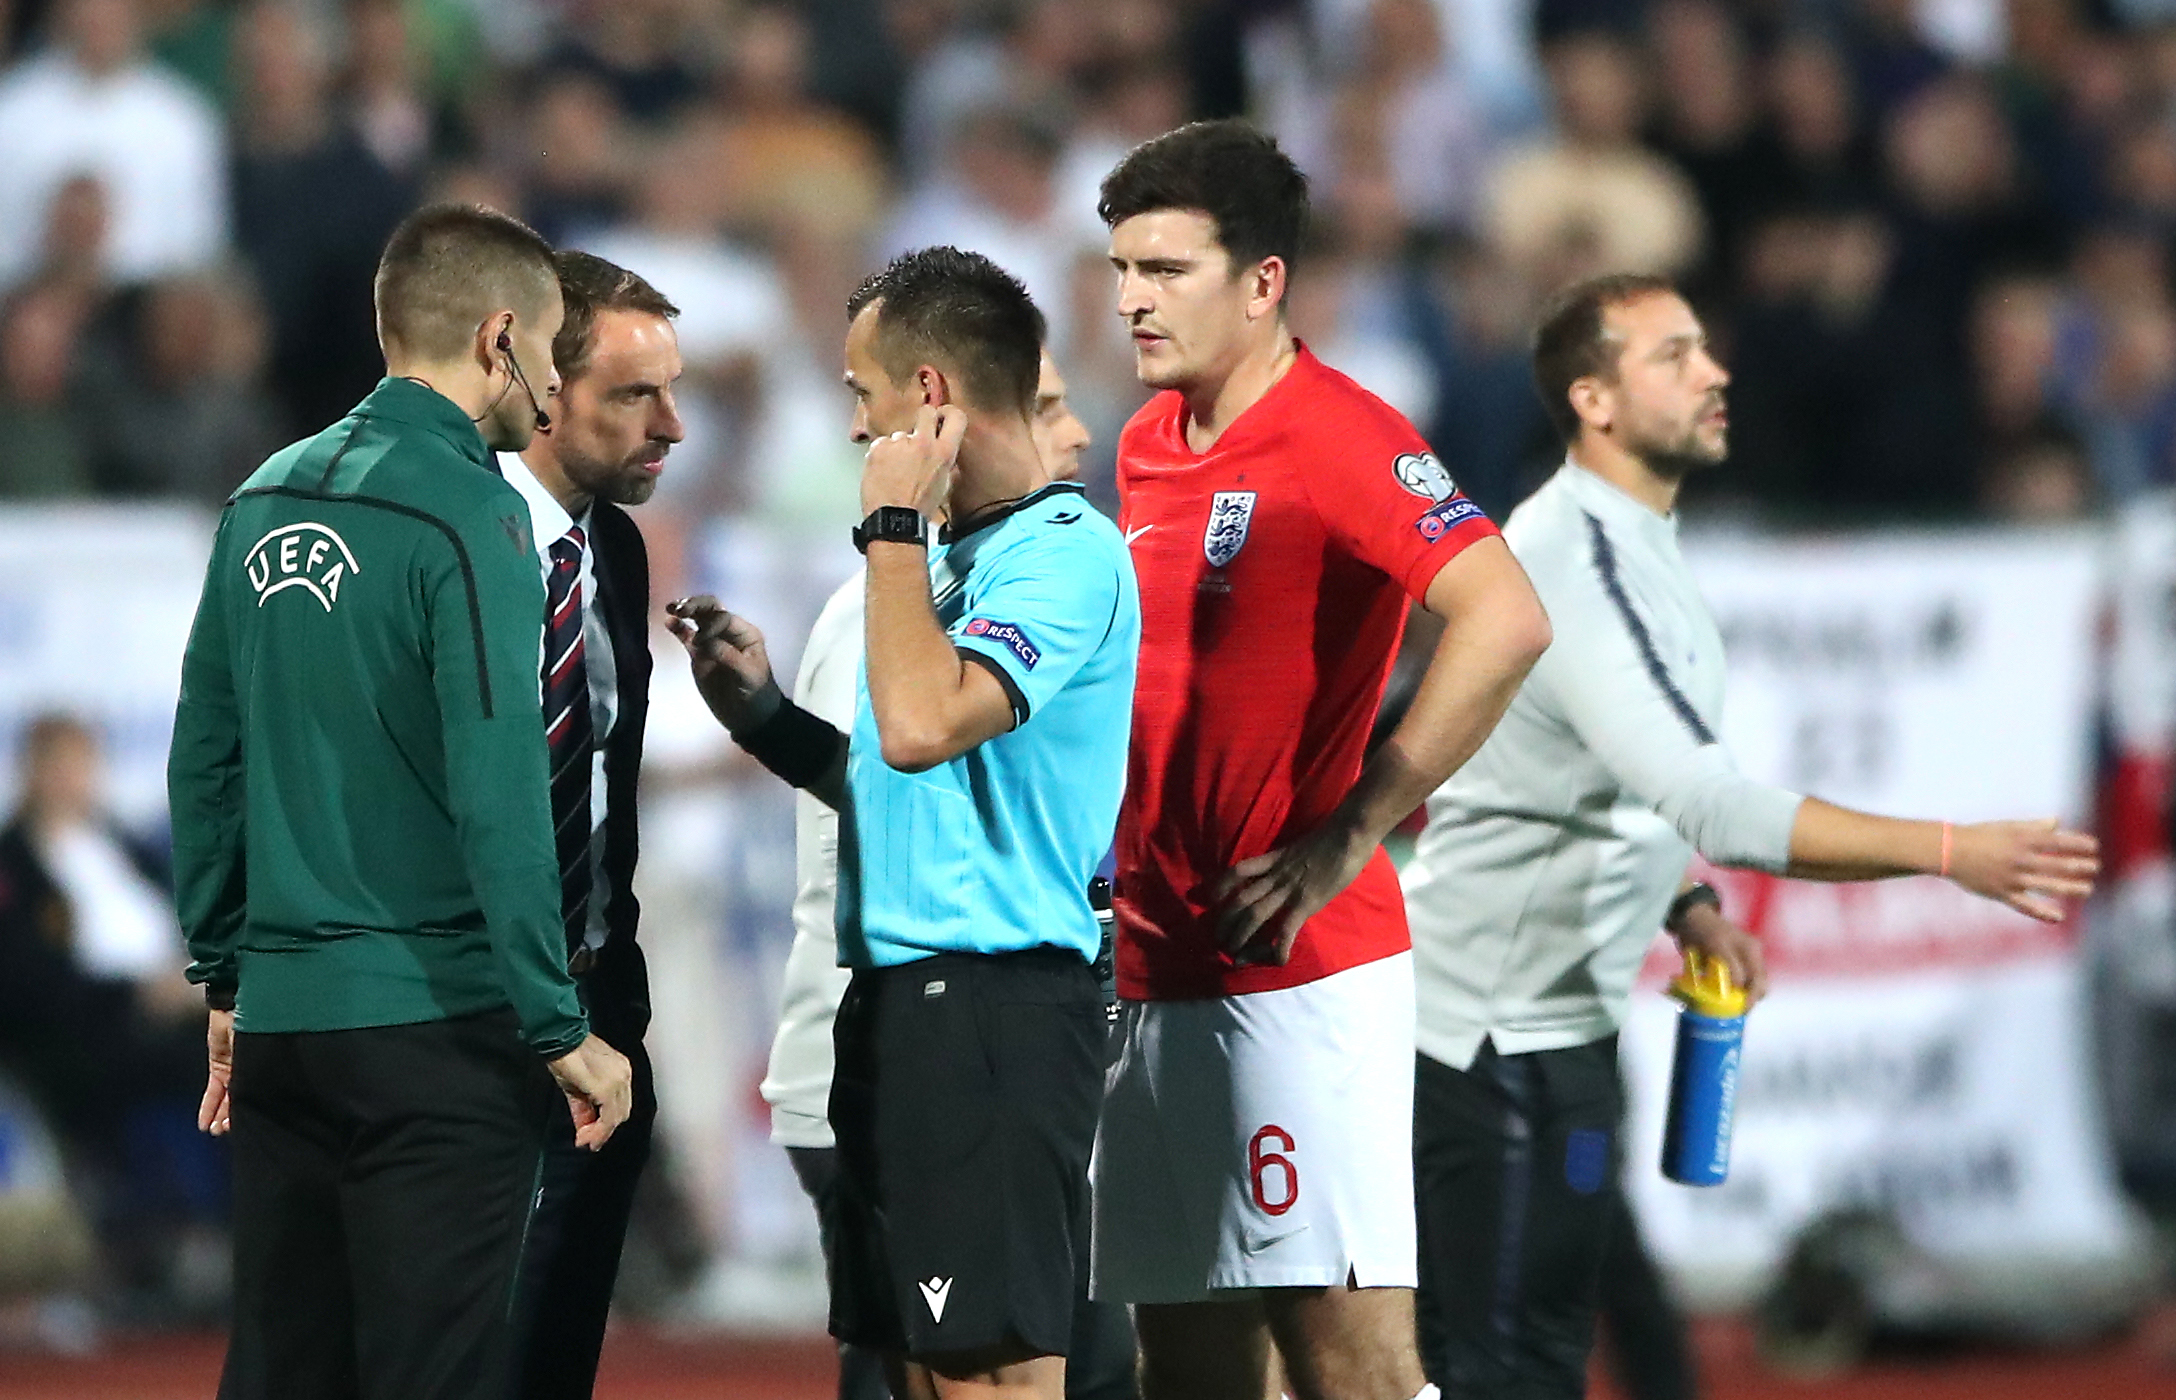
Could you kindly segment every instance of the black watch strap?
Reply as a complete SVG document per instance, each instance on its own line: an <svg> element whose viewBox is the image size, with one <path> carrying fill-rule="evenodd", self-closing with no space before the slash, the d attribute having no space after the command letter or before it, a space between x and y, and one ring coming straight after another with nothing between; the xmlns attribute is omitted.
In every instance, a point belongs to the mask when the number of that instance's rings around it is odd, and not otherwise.
<svg viewBox="0 0 2176 1400"><path fill-rule="evenodd" d="M1692 909L1703 905L1721 910L1721 901L1718 892L1709 884L1700 881L1679 893L1670 904L1664 923L1665 930L1676 933L1682 920Z"/></svg>
<svg viewBox="0 0 2176 1400"><path fill-rule="evenodd" d="M913 508L894 506L880 506L871 512L851 533L856 550L865 553L869 544L876 542L926 544L926 523L922 514Z"/></svg>

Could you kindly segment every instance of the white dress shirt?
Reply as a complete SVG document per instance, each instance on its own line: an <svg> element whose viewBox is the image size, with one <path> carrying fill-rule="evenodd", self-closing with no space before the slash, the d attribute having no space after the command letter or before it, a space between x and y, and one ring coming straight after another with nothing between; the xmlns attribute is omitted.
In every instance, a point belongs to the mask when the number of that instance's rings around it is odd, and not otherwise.
<svg viewBox="0 0 2176 1400"><path fill-rule="evenodd" d="M527 506L540 569L548 590L552 565L549 548L578 524L583 532L579 577L585 663L592 706L593 744L591 787L592 837L590 847L592 879L585 944L594 951L606 940L605 910L609 895L604 871L605 827L608 803L604 753L617 716L617 679L615 655L609 629L600 609L596 608L595 539L589 509L578 521L561 506L518 454L503 452L497 455L503 476L520 493ZM543 617L538 618L538 710L541 725Z"/></svg>
<svg viewBox="0 0 2176 1400"><path fill-rule="evenodd" d="M837 938L833 918L837 884L838 812L804 791L796 794L796 894L792 909L794 936L782 980L780 1017L761 1094L772 1109L772 1140L788 1147L828 1148L835 1144L827 1113L833 1069L832 1025L851 973L838 965ZM864 575L858 571L836 591L821 610L805 646L793 692L796 703L845 732L853 727L862 657L865 603Z"/></svg>
<svg viewBox="0 0 2176 1400"><path fill-rule="evenodd" d="M1549 613L1555 637L1487 742L1428 802L1429 820L1402 877L1416 954L1419 1051L1454 1068L1468 1068L1485 1040L1505 1055L1568 1048L1613 1034L1625 1019L1633 983L1695 849L1715 863L1781 871L1800 796L1744 778L1715 739L1724 699L1722 639L1678 549L1677 525L1579 466L1567 464L1511 514L1503 532Z"/></svg>

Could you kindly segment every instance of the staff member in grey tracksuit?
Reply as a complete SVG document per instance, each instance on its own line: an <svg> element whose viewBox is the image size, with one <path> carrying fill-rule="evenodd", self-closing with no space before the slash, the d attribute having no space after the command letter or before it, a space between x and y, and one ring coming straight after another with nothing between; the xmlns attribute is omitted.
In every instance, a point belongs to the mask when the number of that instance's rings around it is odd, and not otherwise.
<svg viewBox="0 0 2176 1400"><path fill-rule="evenodd" d="M1765 981L1758 945L1724 918L1713 890L1683 881L1689 856L1807 878L1845 881L1933 873L2039 919L2061 919L2060 899L2085 896L2097 866L2094 840L2044 821L1958 825L1867 816L1744 778L1717 742L1724 674L1721 638L1677 549L1674 503L1685 475L1726 456L1725 374L1687 303L1661 278L1618 276L1589 281L1566 292L1537 329L1536 384L1570 451L1565 465L1511 516L1504 535L1545 603L1556 636L1491 738L1429 802L1429 821L1403 877L1415 947L1419 1014L1415 1144L1421 1263L1420 1332L1428 1376L1449 1395L1572 1397L1583 1394L1603 1250L1612 1221L1620 1097L1615 1045L1637 969L1657 927L1724 959L1756 993Z"/></svg>

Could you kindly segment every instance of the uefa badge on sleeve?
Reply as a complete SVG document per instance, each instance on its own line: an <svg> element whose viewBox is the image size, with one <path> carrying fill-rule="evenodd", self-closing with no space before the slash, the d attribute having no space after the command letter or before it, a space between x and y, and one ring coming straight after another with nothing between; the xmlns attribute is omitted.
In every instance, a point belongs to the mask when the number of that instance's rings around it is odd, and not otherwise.
<svg viewBox="0 0 2176 1400"><path fill-rule="evenodd" d="M1204 553L1211 567L1221 569L1230 564L1246 543L1257 496L1255 491L1223 491L1214 494L1204 537Z"/></svg>

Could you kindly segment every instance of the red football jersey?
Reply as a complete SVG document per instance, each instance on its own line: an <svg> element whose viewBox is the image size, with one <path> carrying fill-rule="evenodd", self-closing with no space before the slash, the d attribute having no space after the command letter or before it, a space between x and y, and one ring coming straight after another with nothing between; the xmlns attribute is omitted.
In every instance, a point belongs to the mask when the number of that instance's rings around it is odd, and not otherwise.
<svg viewBox="0 0 2176 1400"><path fill-rule="evenodd" d="M1167 391L1146 404L1123 431L1117 457L1122 521L1138 575L1143 625L1127 785L1116 837L1119 992L1129 999L1199 999L1297 986L1410 947L1400 888L1388 857L1379 850L1357 879L1304 927L1286 966L1237 966L1217 946L1205 890L1235 864L1279 847L1320 824L1352 788L1401 636L1409 597L1420 600L1444 563L1496 527L1463 495L1403 416L1302 347L1294 366L1203 455L1186 445L1184 398Z"/></svg>

